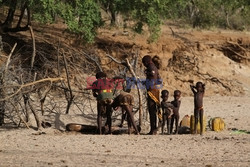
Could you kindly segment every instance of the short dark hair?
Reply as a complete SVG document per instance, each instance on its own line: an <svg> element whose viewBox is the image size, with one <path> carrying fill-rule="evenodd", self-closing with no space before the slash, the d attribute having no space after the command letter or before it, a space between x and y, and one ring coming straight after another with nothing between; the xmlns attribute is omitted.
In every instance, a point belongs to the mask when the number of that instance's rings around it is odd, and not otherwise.
<svg viewBox="0 0 250 167"><path fill-rule="evenodd" d="M202 86L203 84L203 83L199 81L199 82L196 83L196 89L198 86Z"/></svg>
<svg viewBox="0 0 250 167"><path fill-rule="evenodd" d="M179 90L175 90L174 93L174 95L179 94L181 95L181 91Z"/></svg>
<svg viewBox="0 0 250 167"><path fill-rule="evenodd" d="M98 79L107 77L106 73L102 72L97 72L96 75L97 80Z"/></svg>
<svg viewBox="0 0 250 167"><path fill-rule="evenodd" d="M148 63L152 61L152 59L150 55L145 55L142 59L143 64L144 63Z"/></svg>
<svg viewBox="0 0 250 167"><path fill-rule="evenodd" d="M169 94L169 91L167 90L162 90L161 92L161 96L164 96L165 94Z"/></svg>

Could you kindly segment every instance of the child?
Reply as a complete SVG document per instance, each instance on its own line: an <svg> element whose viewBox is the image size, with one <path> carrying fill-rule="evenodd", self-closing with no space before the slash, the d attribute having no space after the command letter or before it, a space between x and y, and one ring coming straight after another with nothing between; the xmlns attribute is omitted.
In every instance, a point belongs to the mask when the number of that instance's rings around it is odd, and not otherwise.
<svg viewBox="0 0 250 167"><path fill-rule="evenodd" d="M198 118L200 121L200 135L204 134L203 133L202 128L203 130L203 113L204 115L203 106L203 99L205 91L205 84L202 83L202 82L198 82L197 81L196 86L190 85L190 87L194 95L194 116L195 120L194 129L194 134L197 134L197 130Z"/></svg>
<svg viewBox="0 0 250 167"><path fill-rule="evenodd" d="M167 101L169 96L169 94L168 90L162 90L161 93L162 103L161 101L161 106L163 113L163 117L162 130L162 134L164 134L164 127L166 123L167 120L167 134L170 134L170 126L171 116L173 113L172 108L173 110L173 105L169 102Z"/></svg>
<svg viewBox="0 0 250 167"><path fill-rule="evenodd" d="M156 66L157 62L153 62L151 56L147 55L143 57L142 62L145 67L146 67L145 71L146 77L146 87L148 96L147 97L147 103L150 120L150 131L148 134L152 135L156 135L157 133L157 124L156 126L157 120L157 113L160 120L161 122L161 115L159 111L157 112L158 109L160 105L160 91L158 86L161 84L161 79L157 67L161 67L157 65ZM154 61L158 60L158 58L154 58Z"/></svg>
<svg viewBox="0 0 250 167"><path fill-rule="evenodd" d="M180 99L181 95L181 91L179 90L175 90L174 93L174 99L175 100L171 101L171 103L173 106L173 115L171 117L171 123L170 132L171 134L173 129L174 123L175 121L175 134L178 134L178 128L179 116L180 118L179 114L179 110L181 103Z"/></svg>
<svg viewBox="0 0 250 167"><path fill-rule="evenodd" d="M136 125L134 120L134 116L132 111L133 109L134 97L129 93L122 91L121 91L120 95L117 96L114 100L112 104L112 106L116 111L120 105L120 108L121 106L123 112L125 111L127 116L128 126L128 134L131 134L131 128L133 125L134 131L135 129L135 134L138 134L139 136L139 132ZM123 120L125 119L123 118L122 118ZM123 114L124 116L124 113Z"/></svg>
<svg viewBox="0 0 250 167"><path fill-rule="evenodd" d="M108 134L111 134L111 128L112 120L111 122L112 109L111 105L113 97L113 94L111 89L110 84L106 77L106 73L102 72L97 72L96 74L96 78L97 80L92 84L92 88L93 96L96 97L97 103L98 116L97 117L98 130L99 134L102 134L102 118L105 117L107 118L105 126L108 126Z"/></svg>

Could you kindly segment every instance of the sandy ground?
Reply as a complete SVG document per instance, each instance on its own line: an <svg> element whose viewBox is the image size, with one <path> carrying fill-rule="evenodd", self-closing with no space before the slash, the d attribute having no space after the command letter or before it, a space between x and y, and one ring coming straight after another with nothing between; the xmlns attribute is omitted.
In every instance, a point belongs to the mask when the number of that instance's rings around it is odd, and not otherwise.
<svg viewBox="0 0 250 167"><path fill-rule="evenodd" d="M138 136L125 134L121 135L88 135L75 132L68 132L60 131L54 128L44 129L41 133L32 129L16 129L0 128L0 167L11 166L86 166L121 166L123 167L130 166L202 166L206 167L217 166L236 167L234 166L246 167L250 166L250 134L237 133L231 129L234 128L250 131L250 115L249 111L250 107L250 97L226 97L214 96L214 97L204 97L204 107L207 118L219 116L225 120L226 124L226 130L219 132L215 132L208 129L204 136L187 134L185 135L160 135L153 136L142 134ZM183 97L180 110L181 118L186 114L192 114L193 102L192 97Z"/></svg>

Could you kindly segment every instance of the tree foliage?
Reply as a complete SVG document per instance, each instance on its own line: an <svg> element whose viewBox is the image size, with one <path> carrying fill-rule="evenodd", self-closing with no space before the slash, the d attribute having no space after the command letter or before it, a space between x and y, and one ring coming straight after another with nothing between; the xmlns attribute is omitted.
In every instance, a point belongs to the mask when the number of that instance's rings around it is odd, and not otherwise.
<svg viewBox="0 0 250 167"><path fill-rule="evenodd" d="M168 18L176 20L176 19L180 20L185 23L192 25L194 27L207 28L214 27L234 29L239 30L243 30L248 28L250 24L249 20L250 12L250 5L249 1L241 0L230 0L226 1L220 0L178 0L170 0L167 7L166 14Z"/></svg>
<svg viewBox="0 0 250 167"><path fill-rule="evenodd" d="M132 29L139 33L147 29L150 33L149 41L155 41L160 35L160 27L164 19L177 20L185 24L189 24L194 27L206 28L215 27L243 30L249 28L250 23L249 19L250 13L250 2L245 0L230 0L226 1L220 0L69 0L71 1L63 0L0 0L0 7L8 7L8 14L4 15L5 20L1 20L1 26L4 31L18 31L27 30L30 24L32 19L45 24L53 23L58 18L64 21L67 25L69 31L80 36L88 42L93 42L98 28L102 26L104 22L103 17L104 13L110 15L110 21L111 25L115 25L117 16L120 15L124 19L131 21L135 23ZM17 23L14 25L16 13L18 13L19 17ZM25 21L26 21L26 24L20 24ZM28 19L23 19L26 15Z"/></svg>

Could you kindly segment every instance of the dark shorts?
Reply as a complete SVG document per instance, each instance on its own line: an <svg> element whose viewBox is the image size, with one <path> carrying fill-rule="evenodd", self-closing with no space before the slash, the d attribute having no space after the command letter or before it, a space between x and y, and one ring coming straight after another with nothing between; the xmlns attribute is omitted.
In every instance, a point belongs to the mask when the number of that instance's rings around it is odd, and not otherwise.
<svg viewBox="0 0 250 167"><path fill-rule="evenodd" d="M111 108L110 105L111 107L112 99L106 99L102 100L98 100L97 106L98 104L97 108L98 106L98 113L99 113L104 117L106 117L106 113L107 109Z"/></svg>

